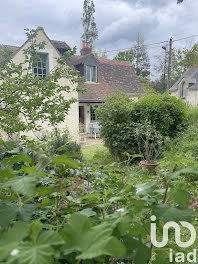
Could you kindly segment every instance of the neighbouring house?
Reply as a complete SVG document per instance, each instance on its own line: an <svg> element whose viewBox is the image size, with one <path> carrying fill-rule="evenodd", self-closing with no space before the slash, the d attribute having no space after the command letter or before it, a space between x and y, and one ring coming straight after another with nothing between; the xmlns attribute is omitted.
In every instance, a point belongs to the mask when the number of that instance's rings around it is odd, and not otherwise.
<svg viewBox="0 0 198 264"><path fill-rule="evenodd" d="M176 98L181 98L190 104L190 105L195 106L198 104L198 66L193 66L195 67L190 67L179 79L170 89L171 95L178 97Z"/></svg>
<svg viewBox="0 0 198 264"><path fill-rule="evenodd" d="M80 86L85 89L85 92L79 94L79 119L80 125L84 127L85 132L90 132L90 128L96 125L98 119L96 114L95 109L105 102L105 98L110 94L117 93L121 91L126 93L134 99L137 100L138 96L145 93L136 74L131 64L132 63L96 58L91 52L91 50L87 44L83 43L83 47L80 52L80 56L72 56L71 60L71 64L79 71L80 75L85 77L85 82Z"/></svg>
<svg viewBox="0 0 198 264"><path fill-rule="evenodd" d="M57 59L65 52L71 49L66 42L62 41L50 40L42 27L37 27L37 35L36 39L38 43L45 42L45 48L38 51L42 61L37 63L32 71L37 75L38 75L42 78L55 68L57 65ZM58 127L61 130L68 130L73 140L79 142L79 113L78 102L76 102L71 105L68 115L66 116L65 121L59 124ZM0 45L0 49L6 47L12 49L13 53L13 61L17 64L24 62L25 58L23 51L28 47L29 44L27 40L21 47L10 46L6 45ZM78 94L76 91L72 91L69 93L64 92L65 99L75 98L78 101ZM69 80L65 79L61 79L60 84L65 86L66 85L70 86L71 88L75 88L74 84L72 84ZM41 123L44 130L50 131L50 128L45 123ZM33 137L32 133L28 132L29 136ZM74 90L76 89L71 89Z"/></svg>

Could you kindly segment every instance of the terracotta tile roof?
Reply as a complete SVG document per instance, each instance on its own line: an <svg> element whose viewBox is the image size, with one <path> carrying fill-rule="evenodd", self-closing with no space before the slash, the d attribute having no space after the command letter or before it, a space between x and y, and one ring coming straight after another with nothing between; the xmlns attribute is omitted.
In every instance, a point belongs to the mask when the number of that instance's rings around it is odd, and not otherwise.
<svg viewBox="0 0 198 264"><path fill-rule="evenodd" d="M110 60L104 59L100 59L99 57L98 61L102 64L117 65L119 65L131 67L133 65L131 63L122 61Z"/></svg>
<svg viewBox="0 0 198 264"><path fill-rule="evenodd" d="M16 54L19 48L20 47L8 45L1 45L0 43L0 50L4 48L8 48L12 50L14 55L15 54Z"/></svg>
<svg viewBox="0 0 198 264"><path fill-rule="evenodd" d="M130 95L144 94L144 91L139 80L135 73L131 64L127 62L123 62L111 60L101 59L97 59L99 63L99 83L88 83L86 82L79 85L87 91L83 93L79 93L79 102L94 101L104 101L106 97L110 94L115 93L122 91ZM71 61L73 65L77 65L85 62L87 58L88 58L90 54L85 56L72 56Z"/></svg>

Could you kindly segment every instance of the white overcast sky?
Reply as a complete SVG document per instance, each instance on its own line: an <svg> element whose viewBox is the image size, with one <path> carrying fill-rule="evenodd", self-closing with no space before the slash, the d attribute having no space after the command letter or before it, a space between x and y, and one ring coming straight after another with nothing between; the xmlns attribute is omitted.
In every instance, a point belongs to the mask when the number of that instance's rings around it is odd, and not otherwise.
<svg viewBox="0 0 198 264"><path fill-rule="evenodd" d="M171 37L178 39L198 34L198 0L184 0L183 4L177 5L175 0L94 0L96 11L95 18L99 33L99 39L96 43L96 49L100 52L104 50L110 51L113 50L118 50L130 47L133 43L138 32L143 33L146 44L167 40ZM71 47L76 46L80 49L80 37L82 33L82 29L81 20L83 8L83 0L1 0L0 7L0 43L21 46L25 40L24 28L36 28L38 25L44 27L46 33L52 39L61 40L65 40ZM198 37L194 37L186 40L180 41L173 43L178 47L186 47L198 41ZM154 56L163 52L161 45L157 45L149 49L152 62ZM115 56L117 52L108 52L109 59Z"/></svg>

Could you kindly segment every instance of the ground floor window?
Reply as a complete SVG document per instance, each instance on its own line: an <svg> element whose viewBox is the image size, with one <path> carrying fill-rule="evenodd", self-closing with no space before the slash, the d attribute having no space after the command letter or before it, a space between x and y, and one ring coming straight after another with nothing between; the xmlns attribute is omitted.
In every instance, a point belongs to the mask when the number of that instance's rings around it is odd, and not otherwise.
<svg viewBox="0 0 198 264"><path fill-rule="evenodd" d="M95 110L96 110L97 107L98 109L98 105L93 105L95 106L90 106L90 120L93 122L98 120L98 118Z"/></svg>

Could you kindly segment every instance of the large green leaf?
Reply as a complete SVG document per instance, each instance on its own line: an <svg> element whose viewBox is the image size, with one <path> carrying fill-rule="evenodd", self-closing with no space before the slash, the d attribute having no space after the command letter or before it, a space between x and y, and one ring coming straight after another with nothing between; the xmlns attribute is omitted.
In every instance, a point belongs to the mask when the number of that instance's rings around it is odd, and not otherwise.
<svg viewBox="0 0 198 264"><path fill-rule="evenodd" d="M78 212L85 215L89 217L97 215L96 214L91 208L88 208L84 209Z"/></svg>
<svg viewBox="0 0 198 264"><path fill-rule="evenodd" d="M20 220L25 221L31 220L30 219L34 210L34 205L30 204L29 205L19 206L15 204L10 204L0 203L0 225L5 228L6 227L8 226L11 221L17 218Z"/></svg>
<svg viewBox="0 0 198 264"><path fill-rule="evenodd" d="M38 238L34 243L28 242L22 243L18 248L19 252L18 255L10 258L10 261L14 261L16 260L21 264L49 264L54 263L54 258L55 252L52 246L64 244L64 241L58 233L54 231L43 231L38 237Z"/></svg>
<svg viewBox="0 0 198 264"><path fill-rule="evenodd" d="M25 153L20 153L22 154L18 154L14 156L4 159L2 162L3 165L11 165L21 162L25 163L25 162L29 164L32 164L33 161L31 157Z"/></svg>
<svg viewBox="0 0 198 264"><path fill-rule="evenodd" d="M0 241L0 261L4 260L10 254L12 250L17 248L19 243L20 242L27 236L28 232L28 224L26 223L20 222L16 222L11 229L7 232L3 233L1 238Z"/></svg>
<svg viewBox="0 0 198 264"><path fill-rule="evenodd" d="M13 178L15 174L12 168L9 167L1 170L0 171L0 182L4 182L11 178Z"/></svg>
<svg viewBox="0 0 198 264"><path fill-rule="evenodd" d="M170 200L177 204L178 204L181 209L187 209L190 203L191 197L192 197L190 193L186 190L180 187L181 188L177 187L179 188L172 188L168 193L168 201L170 201Z"/></svg>
<svg viewBox="0 0 198 264"><path fill-rule="evenodd" d="M104 255L108 255L116 257L122 257L125 253L125 248L117 238L113 237L112 234L114 226L108 223L103 223L97 226L91 227L91 223L87 216L83 215L79 213L75 213L77 214L72 215L68 222L65 226L62 232L62 235L66 243L63 250L64 254L67 255L73 252L80 253L77 257L79 259L90 259L98 257Z"/></svg>
<svg viewBox="0 0 198 264"><path fill-rule="evenodd" d="M163 222L174 221L176 222L183 221L191 222L192 212L192 210L187 210L189 209L183 210L176 208L171 207L168 205L157 205L153 207L153 214L159 219L165 221Z"/></svg>
<svg viewBox="0 0 198 264"><path fill-rule="evenodd" d="M34 196L36 188L36 181L37 183L36 177L30 176L26 176L22 177L18 177L11 181L9 181L2 186L5 187L10 187L13 191L23 195L31 197Z"/></svg>
<svg viewBox="0 0 198 264"><path fill-rule="evenodd" d="M62 155L58 156L52 157L52 162L54 163L58 166L60 166L64 164L65 166L65 168L69 168L76 169L79 167L79 163L76 161L69 158L65 155Z"/></svg>
<svg viewBox="0 0 198 264"><path fill-rule="evenodd" d="M1 203L0 204L0 225L4 228L6 228L12 220L16 218L18 212L18 208L17 205L13 204L7 205L9 204Z"/></svg>
<svg viewBox="0 0 198 264"><path fill-rule="evenodd" d="M10 258L11 261L19 261L16 263L25 264L50 264L54 263L54 259L53 254L54 256L54 251L52 247L49 245L48 244L44 245L36 245L29 242L25 242L27 243L24 243L18 248L19 252L20 253L16 256Z"/></svg>
<svg viewBox="0 0 198 264"><path fill-rule="evenodd" d="M62 238L59 234L60 233L58 233L54 231L45 231L43 232L42 232L38 238L37 242L39 245L46 244L55 245L59 245L64 244L64 240Z"/></svg>
<svg viewBox="0 0 198 264"><path fill-rule="evenodd" d="M143 196L152 194L154 190L158 187L156 183L154 182L147 182L143 184L139 184L135 186L136 188L136 194L139 196Z"/></svg>
<svg viewBox="0 0 198 264"><path fill-rule="evenodd" d="M122 238L127 249L126 257L135 261L135 264L147 264L150 259L151 255L151 248L150 248L145 245L140 241L139 237L135 237L128 235Z"/></svg>
<svg viewBox="0 0 198 264"><path fill-rule="evenodd" d="M35 206L32 204L28 204L23 206L18 207L18 218L23 221L28 221L30 220L34 210Z"/></svg>
<svg viewBox="0 0 198 264"><path fill-rule="evenodd" d="M169 173L167 176L172 179L174 179L180 176L181 175L187 174L191 174L198 175L198 168L196 167L186 167L188 168L184 168L177 171L173 173Z"/></svg>

